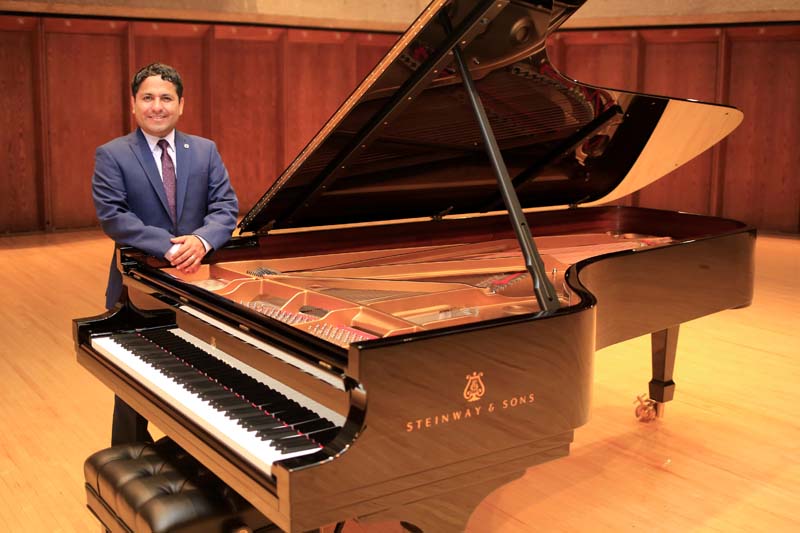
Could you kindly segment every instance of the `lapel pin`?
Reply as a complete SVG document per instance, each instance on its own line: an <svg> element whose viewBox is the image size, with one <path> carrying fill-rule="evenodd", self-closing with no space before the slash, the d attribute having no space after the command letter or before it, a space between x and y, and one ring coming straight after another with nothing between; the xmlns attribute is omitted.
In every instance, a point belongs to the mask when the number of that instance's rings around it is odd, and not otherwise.
<svg viewBox="0 0 800 533"><path fill-rule="evenodd" d="M186 143L182 146L186 149L190 148L189 147L189 144L186 144Z"/></svg>

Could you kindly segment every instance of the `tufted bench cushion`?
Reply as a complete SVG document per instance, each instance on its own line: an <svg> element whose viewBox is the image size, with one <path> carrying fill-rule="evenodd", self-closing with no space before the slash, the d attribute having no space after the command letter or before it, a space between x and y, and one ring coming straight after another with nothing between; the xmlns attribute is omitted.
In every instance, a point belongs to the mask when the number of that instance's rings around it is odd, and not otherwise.
<svg viewBox="0 0 800 533"><path fill-rule="evenodd" d="M84 463L88 507L110 532L162 533L166 532L217 533L242 533L252 531L280 531L245 500L170 439L165 437L154 444L138 443L114 446L92 454Z"/></svg>

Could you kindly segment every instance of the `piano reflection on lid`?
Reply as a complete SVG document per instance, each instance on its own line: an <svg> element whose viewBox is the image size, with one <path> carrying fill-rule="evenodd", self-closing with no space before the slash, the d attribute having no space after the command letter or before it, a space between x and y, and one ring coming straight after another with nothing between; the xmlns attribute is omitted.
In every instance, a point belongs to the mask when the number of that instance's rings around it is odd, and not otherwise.
<svg viewBox="0 0 800 533"><path fill-rule="evenodd" d="M568 455L574 429L588 422L595 349L648 333L653 337L651 396L660 408L674 396L672 373L680 323L724 309L748 305L752 297L754 229L736 221L683 213L605 205L652 182L714 144L737 126L743 116L735 108L585 86L563 76L550 65L543 42L581 3L436 0L423 13L242 220L239 236L211 256L196 275L187 276L136 250L122 247L117 255L127 291L115 310L103 316L74 320L78 359L82 364L286 531L305 531L349 519L402 521L409 529L463 531L474 507L489 493L539 463Z"/></svg>

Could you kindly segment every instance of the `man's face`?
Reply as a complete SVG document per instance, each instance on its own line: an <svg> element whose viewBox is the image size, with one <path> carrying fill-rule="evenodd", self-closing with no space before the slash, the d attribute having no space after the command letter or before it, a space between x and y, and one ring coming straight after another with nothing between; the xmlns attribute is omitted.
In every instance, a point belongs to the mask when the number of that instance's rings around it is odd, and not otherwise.
<svg viewBox="0 0 800 533"><path fill-rule="evenodd" d="M178 97L174 84L164 80L157 74L146 78L139 87L136 95L131 98L132 111L139 126L144 132L156 137L164 137L174 129L183 111L184 99Z"/></svg>

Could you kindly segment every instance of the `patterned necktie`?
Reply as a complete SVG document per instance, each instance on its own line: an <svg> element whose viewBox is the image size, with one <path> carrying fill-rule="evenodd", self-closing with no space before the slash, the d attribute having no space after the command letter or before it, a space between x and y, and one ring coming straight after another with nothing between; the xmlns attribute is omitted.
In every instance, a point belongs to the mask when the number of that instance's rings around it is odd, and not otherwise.
<svg viewBox="0 0 800 533"><path fill-rule="evenodd" d="M162 178L170 213L173 221L177 221L176 202L176 178L174 164L168 152L168 140L162 139L156 144L161 148Z"/></svg>

